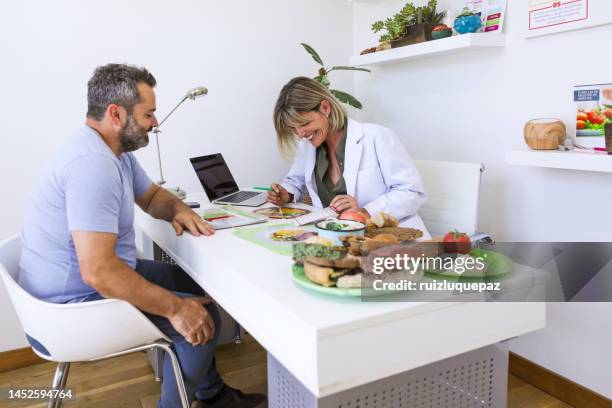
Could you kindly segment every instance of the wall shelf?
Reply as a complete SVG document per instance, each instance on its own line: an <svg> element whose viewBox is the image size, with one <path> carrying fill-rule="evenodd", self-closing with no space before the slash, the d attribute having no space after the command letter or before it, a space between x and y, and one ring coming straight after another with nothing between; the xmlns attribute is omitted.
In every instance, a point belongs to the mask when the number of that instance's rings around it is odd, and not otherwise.
<svg viewBox="0 0 612 408"><path fill-rule="evenodd" d="M505 159L507 164L548 168L567 169L574 170L612 173L612 155L588 153L566 152L552 150L548 151L514 150L510 151L506 151Z"/></svg>
<svg viewBox="0 0 612 408"><path fill-rule="evenodd" d="M412 60L431 57L443 54L447 54L463 52L482 49L489 49L493 47L503 47L505 44L505 35L494 33L475 33L471 34L456 35L448 38L420 43L373 53L351 57L350 64L354 66L361 66L382 65L394 63L399 61Z"/></svg>

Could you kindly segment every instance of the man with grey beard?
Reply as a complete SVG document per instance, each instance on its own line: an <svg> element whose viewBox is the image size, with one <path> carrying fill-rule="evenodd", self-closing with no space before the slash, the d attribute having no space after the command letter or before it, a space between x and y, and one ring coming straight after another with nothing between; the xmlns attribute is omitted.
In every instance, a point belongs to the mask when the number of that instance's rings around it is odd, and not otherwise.
<svg viewBox="0 0 612 408"><path fill-rule="evenodd" d="M122 299L142 310L152 322L173 341L183 374L188 397L197 399L194 405L201 408L208 407L248 408L260 405L266 399L262 394L245 394L224 384L216 369L213 355L220 323L218 311L195 282L178 267L158 262L137 259L134 229L134 203L153 217L171 222L178 236L185 231L197 236L214 234L214 230L184 203L149 179L131 152L147 145L149 132L158 124L155 115L156 103L154 89L157 80L145 69L122 64L110 64L97 68L88 83L88 107L86 123L75 138L68 143L47 169L29 196L22 233L22 250L19 282L22 287L41 300L56 303L82 302L110 298ZM181 405L171 364L167 355L164 362L164 379L158 407L177 407ZM28 335L29 344L45 355L44 345Z"/></svg>

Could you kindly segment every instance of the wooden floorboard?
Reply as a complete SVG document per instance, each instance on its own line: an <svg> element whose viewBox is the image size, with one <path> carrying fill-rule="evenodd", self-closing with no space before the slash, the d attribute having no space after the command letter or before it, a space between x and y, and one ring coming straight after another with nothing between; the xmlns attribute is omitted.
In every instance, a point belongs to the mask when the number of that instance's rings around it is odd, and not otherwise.
<svg viewBox="0 0 612 408"><path fill-rule="evenodd" d="M98 362L72 364L67 386L74 390L77 398L64 404L67 408L155 408L160 392L160 383L156 382L144 352ZM267 393L266 352L253 338L247 335L241 345L228 344L218 347L216 354L217 364L220 372L227 383L246 392ZM566 408L571 407L510 374L508 385L508 408ZM17 387L50 387L56 364L44 363L21 369L0 373L0 388ZM46 401L14 402L0 401L0 408L46 408Z"/></svg>

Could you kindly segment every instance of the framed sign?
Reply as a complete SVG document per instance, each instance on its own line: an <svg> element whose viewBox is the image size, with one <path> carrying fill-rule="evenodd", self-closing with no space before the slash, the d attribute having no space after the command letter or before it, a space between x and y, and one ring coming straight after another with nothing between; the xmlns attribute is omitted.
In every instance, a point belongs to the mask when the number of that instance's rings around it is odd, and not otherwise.
<svg viewBox="0 0 612 408"><path fill-rule="evenodd" d="M595 26L605 24L612 23L612 1L608 0L528 0L528 20L527 33L526 37L531 37L550 34Z"/></svg>

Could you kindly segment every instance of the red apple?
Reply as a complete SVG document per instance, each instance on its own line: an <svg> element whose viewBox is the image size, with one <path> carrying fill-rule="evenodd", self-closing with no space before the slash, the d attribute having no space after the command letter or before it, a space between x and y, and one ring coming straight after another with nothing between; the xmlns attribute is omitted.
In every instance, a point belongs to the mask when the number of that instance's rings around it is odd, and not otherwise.
<svg viewBox="0 0 612 408"><path fill-rule="evenodd" d="M367 217L363 212L356 210L347 210L343 212L342 212L338 218L341 220L349 220L356 221L361 223L366 224Z"/></svg>

